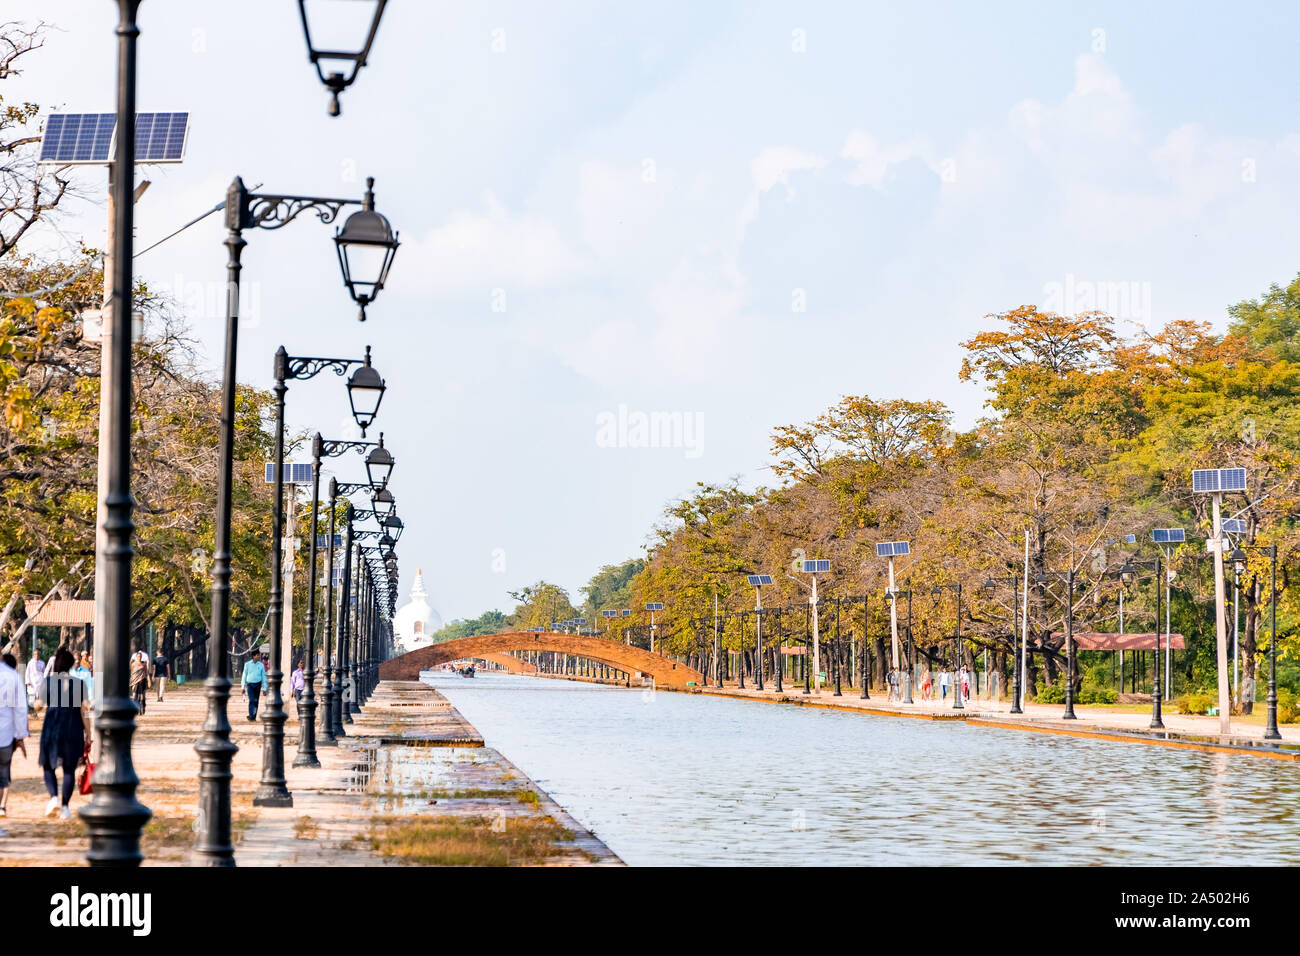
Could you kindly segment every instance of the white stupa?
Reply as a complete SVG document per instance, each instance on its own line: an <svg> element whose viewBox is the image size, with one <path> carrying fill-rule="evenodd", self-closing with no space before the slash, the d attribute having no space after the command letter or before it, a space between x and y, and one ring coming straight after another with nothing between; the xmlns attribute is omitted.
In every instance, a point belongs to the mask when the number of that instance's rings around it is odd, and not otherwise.
<svg viewBox="0 0 1300 956"><path fill-rule="evenodd" d="M423 583L422 569L417 569L410 595L411 600L396 611L393 620L394 631L399 653L405 653L429 644L431 634L441 629L443 625L439 614L429 605Z"/></svg>

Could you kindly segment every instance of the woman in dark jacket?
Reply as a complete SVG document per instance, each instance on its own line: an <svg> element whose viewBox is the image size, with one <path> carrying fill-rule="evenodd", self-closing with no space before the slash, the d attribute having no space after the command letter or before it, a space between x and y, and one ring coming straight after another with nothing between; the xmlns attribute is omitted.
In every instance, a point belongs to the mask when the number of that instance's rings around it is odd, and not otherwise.
<svg viewBox="0 0 1300 956"><path fill-rule="evenodd" d="M88 734L90 699L85 683L79 676L70 673L74 660L68 648L59 648L41 686L40 698L46 709L42 728L38 763L43 769L46 788L51 798L46 808L46 817L59 812L64 819L72 819L69 805L75 785L75 771L83 755ZM63 771L62 797L60 801L56 771L61 766Z"/></svg>

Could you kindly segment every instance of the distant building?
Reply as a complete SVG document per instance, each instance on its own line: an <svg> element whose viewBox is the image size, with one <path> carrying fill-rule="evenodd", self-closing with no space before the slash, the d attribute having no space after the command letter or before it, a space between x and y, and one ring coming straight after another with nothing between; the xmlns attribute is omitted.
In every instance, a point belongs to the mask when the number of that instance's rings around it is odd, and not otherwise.
<svg viewBox="0 0 1300 956"><path fill-rule="evenodd" d="M423 583L422 569L417 569L410 595L411 600L396 611L393 621L394 631L399 653L405 653L430 643L430 635L441 629L443 624L439 614L429 605Z"/></svg>

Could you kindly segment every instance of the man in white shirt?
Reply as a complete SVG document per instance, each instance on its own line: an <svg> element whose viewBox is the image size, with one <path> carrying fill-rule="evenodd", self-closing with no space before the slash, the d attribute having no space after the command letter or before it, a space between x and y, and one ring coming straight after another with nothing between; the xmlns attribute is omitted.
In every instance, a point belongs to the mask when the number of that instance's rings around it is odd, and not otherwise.
<svg viewBox="0 0 1300 956"><path fill-rule="evenodd" d="M0 818L7 816L7 798L10 785L10 766L15 745L27 757L24 740L29 735L27 697L23 679L15 669L16 659L6 652L0 660ZM0 827L0 837L7 836L4 830Z"/></svg>
<svg viewBox="0 0 1300 956"><path fill-rule="evenodd" d="M41 683L43 679L46 662L40 659L38 648L33 647L33 653L25 668L25 679L29 701L35 701L38 696Z"/></svg>

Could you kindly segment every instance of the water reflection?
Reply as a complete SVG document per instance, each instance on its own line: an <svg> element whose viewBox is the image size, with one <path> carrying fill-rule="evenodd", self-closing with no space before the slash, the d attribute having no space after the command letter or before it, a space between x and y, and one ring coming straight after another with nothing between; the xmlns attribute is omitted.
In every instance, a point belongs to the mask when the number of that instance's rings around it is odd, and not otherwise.
<svg viewBox="0 0 1300 956"><path fill-rule="evenodd" d="M1300 824L1293 809L1300 790L1300 765L1261 758L854 714L552 680L483 674L472 680L432 673L426 676L485 737L630 864L954 864L1027 863L1067 865L1300 864Z"/></svg>

